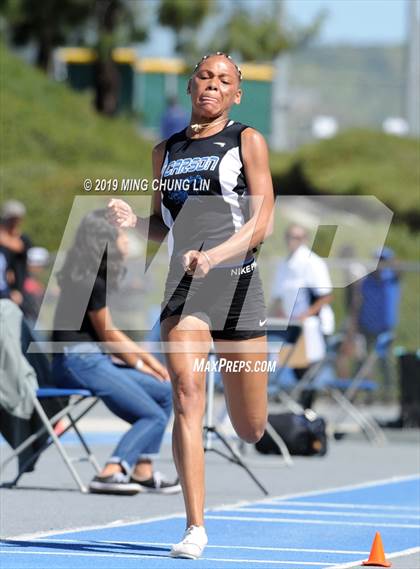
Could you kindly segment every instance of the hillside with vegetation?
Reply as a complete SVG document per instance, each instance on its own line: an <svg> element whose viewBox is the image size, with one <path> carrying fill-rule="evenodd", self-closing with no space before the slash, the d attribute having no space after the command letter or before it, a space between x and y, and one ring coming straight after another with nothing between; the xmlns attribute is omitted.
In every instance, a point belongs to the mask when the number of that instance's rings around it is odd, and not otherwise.
<svg viewBox="0 0 420 569"><path fill-rule="evenodd" d="M418 208L419 188L419 140L411 138L401 138L375 131L353 129L339 134L334 138L302 146L298 151L292 153L272 156L272 169L274 177L284 193L296 193L296 186L300 187L302 193L357 195L374 195L396 213L397 223L408 223L414 228L420 229L420 220L415 218L415 213Z"/></svg>
<svg viewBox="0 0 420 569"><path fill-rule="evenodd" d="M97 115L92 108L91 95L75 93L66 85L57 83L48 78L40 71L31 67L9 53L4 47L0 47L1 85L1 183L3 197L20 199L26 204L29 214L25 223L25 229L34 236L37 243L54 250L58 245L75 195L86 195L82 188L84 178L140 178L149 177L151 173L150 156L152 144L142 139L136 131L134 124L125 119L114 120Z"/></svg>
<svg viewBox="0 0 420 569"><path fill-rule="evenodd" d="M348 46L344 45L324 46L317 45L300 50L291 54L290 77L290 85L293 97L292 110L296 99L296 116L292 118L292 126L301 125L309 115L326 114L336 117L342 128L358 125L368 125L373 128L380 128L384 118L391 116L404 116L404 76L406 64L404 47L399 45L391 46ZM298 101L303 98L301 105Z"/></svg>

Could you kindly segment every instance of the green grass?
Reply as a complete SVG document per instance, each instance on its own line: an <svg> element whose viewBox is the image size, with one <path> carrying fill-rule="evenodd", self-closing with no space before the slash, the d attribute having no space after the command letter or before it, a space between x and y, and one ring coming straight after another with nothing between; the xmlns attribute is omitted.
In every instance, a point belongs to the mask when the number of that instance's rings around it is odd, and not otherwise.
<svg viewBox="0 0 420 569"><path fill-rule="evenodd" d="M111 120L97 115L92 108L91 94L79 94L72 91L64 84L59 84L45 77L43 73L27 65L0 46L0 61L2 78L1 95L1 126L2 130L1 173L0 182L4 199L13 197L23 201L27 206L29 214L25 222L25 230L35 237L36 242L54 250L58 245L75 195L86 195L82 188L84 178L142 178L151 176L150 160L152 144L144 140L136 133L135 126L126 119Z"/></svg>

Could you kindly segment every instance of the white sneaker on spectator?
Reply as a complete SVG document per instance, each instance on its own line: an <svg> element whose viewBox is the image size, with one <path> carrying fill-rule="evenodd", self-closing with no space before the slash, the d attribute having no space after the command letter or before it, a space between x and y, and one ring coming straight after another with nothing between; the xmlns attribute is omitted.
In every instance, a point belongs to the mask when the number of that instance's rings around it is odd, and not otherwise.
<svg viewBox="0 0 420 569"><path fill-rule="evenodd" d="M159 472L154 472L151 478L147 480L140 480L132 476L130 481L138 484L141 492L147 492L167 494L173 494L182 492L178 477L175 481L169 481Z"/></svg>
<svg viewBox="0 0 420 569"><path fill-rule="evenodd" d="M204 549L208 542L207 535L204 526L191 525L185 532L183 539L178 543L173 545L170 554L171 557L190 559L197 559L201 556Z"/></svg>
<svg viewBox="0 0 420 569"><path fill-rule="evenodd" d="M118 472L105 477L95 476L89 485L89 489L90 493L110 494L129 495L134 495L140 492L141 488L138 484L130 482L130 477L122 472Z"/></svg>

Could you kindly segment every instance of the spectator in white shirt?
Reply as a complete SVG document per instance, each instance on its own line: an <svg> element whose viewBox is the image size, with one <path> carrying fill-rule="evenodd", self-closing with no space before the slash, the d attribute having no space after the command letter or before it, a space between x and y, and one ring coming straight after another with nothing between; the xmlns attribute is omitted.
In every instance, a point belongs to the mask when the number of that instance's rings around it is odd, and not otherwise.
<svg viewBox="0 0 420 569"><path fill-rule="evenodd" d="M292 224L287 228L285 236L288 252L287 257L279 263L275 276L272 289L272 298L271 315L291 320L300 320L303 325L307 358L311 364L321 360L325 353L325 344L324 337L333 333L334 329L334 314L330 305L332 298L332 287L331 280L327 266L324 260L309 249L307 244L308 236L305 228L297 224ZM312 403L310 394L305 392L302 403L306 408ZM300 379L308 368L295 370L296 376Z"/></svg>

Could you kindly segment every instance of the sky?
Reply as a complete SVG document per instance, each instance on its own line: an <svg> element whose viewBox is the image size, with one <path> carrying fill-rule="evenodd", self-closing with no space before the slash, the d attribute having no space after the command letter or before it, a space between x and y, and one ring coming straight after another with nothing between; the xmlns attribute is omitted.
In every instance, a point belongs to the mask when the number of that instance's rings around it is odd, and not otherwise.
<svg viewBox="0 0 420 569"><path fill-rule="evenodd" d="M328 11L328 16L319 38L321 43L350 43L354 44L391 43L398 43L403 40L406 29L406 22L407 0L286 0L286 7L289 14L299 22L308 23L320 10L324 9Z"/></svg>
<svg viewBox="0 0 420 569"><path fill-rule="evenodd" d="M309 24L321 10L327 11L327 16L316 43L329 44L346 43L356 45L383 44L393 44L403 42L406 31L406 22L407 2L420 0L283 0L286 12L290 20L299 24ZM173 55L173 36L170 30L154 26L150 31L150 40L140 48L143 55L154 56L168 56ZM242 0L248 2L251 9L262 10L264 4L272 4L274 0ZM153 0L149 0L151 12L156 4ZM232 4L232 0L220 0L227 6ZM220 14L222 22L224 14Z"/></svg>

